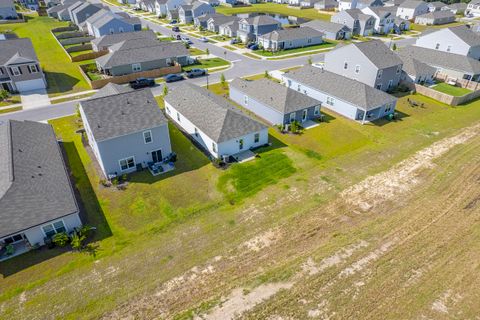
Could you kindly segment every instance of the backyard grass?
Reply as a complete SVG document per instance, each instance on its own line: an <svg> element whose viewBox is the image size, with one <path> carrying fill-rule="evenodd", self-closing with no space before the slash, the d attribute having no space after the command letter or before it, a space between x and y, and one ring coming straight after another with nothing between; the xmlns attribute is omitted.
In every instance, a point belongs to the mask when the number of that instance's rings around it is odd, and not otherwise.
<svg viewBox="0 0 480 320"><path fill-rule="evenodd" d="M31 39L42 68L45 73L48 86L47 90L50 96L62 95L90 89L89 85L80 73L78 69L78 63L72 63L67 55L57 42L49 30L54 28L68 26L68 22L60 22L54 19L44 16L40 16L36 15L28 15L28 23L6 24L0 25L0 32L7 30L11 30L19 36Z"/></svg>
<svg viewBox="0 0 480 320"><path fill-rule="evenodd" d="M271 3L261 3L257 4L253 4L249 6L241 7L236 7L218 6L215 12L227 15L237 14L244 13L267 13L278 14L286 16L292 16L311 20L318 19L330 21L331 15L319 13L318 10L312 9L304 9L300 10L288 8L286 5Z"/></svg>
<svg viewBox="0 0 480 320"><path fill-rule="evenodd" d="M464 88L456 86L453 86L443 82L434 86L433 89L440 92L445 93L449 95L456 96L462 96L472 92L471 90Z"/></svg>
<svg viewBox="0 0 480 320"><path fill-rule="evenodd" d="M326 40L326 42L316 45L299 48L290 49L277 51L275 52L264 50L259 50L255 51L256 54L267 57L273 57L286 55L305 52L307 51L311 51L324 49L331 48L335 47L337 44L337 42L331 41L327 42Z"/></svg>
<svg viewBox="0 0 480 320"><path fill-rule="evenodd" d="M92 50L83 50L85 51L81 51L71 52L69 53L71 57L75 57L83 54L91 53L94 51Z"/></svg>
<svg viewBox="0 0 480 320"><path fill-rule="evenodd" d="M198 59L198 63L190 65L183 67L183 70L186 71L190 70L194 68L202 68L206 69L225 66L229 66L230 64L229 62L223 59L219 58L211 58L209 59Z"/></svg>

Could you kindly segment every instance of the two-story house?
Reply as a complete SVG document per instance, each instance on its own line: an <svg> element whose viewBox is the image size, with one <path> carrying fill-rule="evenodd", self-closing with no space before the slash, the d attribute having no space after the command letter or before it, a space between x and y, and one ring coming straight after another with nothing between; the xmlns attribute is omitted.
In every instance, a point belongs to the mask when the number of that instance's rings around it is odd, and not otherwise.
<svg viewBox="0 0 480 320"><path fill-rule="evenodd" d="M340 11L352 9L363 9L367 7L378 7L383 6L383 1L381 0L340 0L338 6L338 10Z"/></svg>
<svg viewBox="0 0 480 320"><path fill-rule="evenodd" d="M90 17L94 15L94 14L99 11L104 7L100 4L93 4L86 2L83 3L83 4L77 7L70 12L72 12L71 16L72 20L72 22L79 26Z"/></svg>
<svg viewBox="0 0 480 320"><path fill-rule="evenodd" d="M141 22L139 18L135 17L136 18L125 17L113 12L106 10L102 9L92 16L86 20L86 28L89 34L97 38L109 34L123 33L127 33L137 31L141 31Z"/></svg>
<svg viewBox="0 0 480 320"><path fill-rule="evenodd" d="M370 36L374 33L375 22L375 18L372 16L364 13L359 9L348 9L335 13L331 18L331 22L342 24L346 26L352 30L352 35Z"/></svg>
<svg viewBox="0 0 480 320"><path fill-rule="evenodd" d="M161 17L165 17L167 16L169 11L172 10L178 10L181 5L186 4L187 4L188 0L156 0L155 5L155 12L157 16Z"/></svg>
<svg viewBox="0 0 480 320"><path fill-rule="evenodd" d="M465 11L465 15L467 16L480 17L480 0L473 0L469 2Z"/></svg>
<svg viewBox="0 0 480 320"><path fill-rule="evenodd" d="M363 13L374 17L375 21L374 27L375 33L382 34L387 34L391 32L391 31L395 29L395 19L396 17L389 8L379 7L367 7L362 9Z"/></svg>
<svg viewBox="0 0 480 320"><path fill-rule="evenodd" d="M281 28L281 23L269 16L263 15L259 15L257 16L248 18L244 18L239 21L239 28L237 32L237 35L243 42L256 41L257 36L261 35L277 30Z"/></svg>
<svg viewBox="0 0 480 320"><path fill-rule="evenodd" d="M45 77L40 67L40 64L30 39L26 38L16 39L0 40L0 88L12 92L22 92L47 88Z"/></svg>
<svg viewBox="0 0 480 320"><path fill-rule="evenodd" d="M197 1L190 5L181 5L178 11L180 22L187 24L193 23L195 18L203 15L210 14L214 14L216 9L209 4Z"/></svg>
<svg viewBox="0 0 480 320"><path fill-rule="evenodd" d="M478 60L480 59L480 35L464 25L453 27L438 29L423 33L416 39L416 46L463 55Z"/></svg>
<svg viewBox="0 0 480 320"><path fill-rule="evenodd" d="M380 90L387 91L397 86L400 80L402 68L402 60L380 40L373 40L371 41L354 43L325 53L325 70L362 82L370 86Z"/></svg>
<svg viewBox="0 0 480 320"><path fill-rule="evenodd" d="M428 12L429 12L429 8L426 2L417 0L407 0L403 2L398 6L396 16L406 20L411 20L415 19L416 16L424 14Z"/></svg>
<svg viewBox="0 0 480 320"><path fill-rule="evenodd" d="M18 17L13 0L0 0L0 20L7 19L17 19Z"/></svg>
<svg viewBox="0 0 480 320"><path fill-rule="evenodd" d="M107 178L133 172L142 168L147 168L149 163L160 163L172 153L167 120L161 111L150 89L131 91L124 87L110 84L90 99L81 102L79 110L90 147L101 168L103 175Z"/></svg>

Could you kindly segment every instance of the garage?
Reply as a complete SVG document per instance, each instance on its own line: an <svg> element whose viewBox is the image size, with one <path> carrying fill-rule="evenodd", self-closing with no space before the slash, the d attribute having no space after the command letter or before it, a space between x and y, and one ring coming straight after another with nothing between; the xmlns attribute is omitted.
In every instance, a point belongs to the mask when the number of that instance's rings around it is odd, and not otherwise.
<svg viewBox="0 0 480 320"><path fill-rule="evenodd" d="M37 79L30 80L24 81L20 81L15 83L16 87L17 87L17 91L22 92L36 90L40 89L44 89L47 87L43 78L39 78Z"/></svg>

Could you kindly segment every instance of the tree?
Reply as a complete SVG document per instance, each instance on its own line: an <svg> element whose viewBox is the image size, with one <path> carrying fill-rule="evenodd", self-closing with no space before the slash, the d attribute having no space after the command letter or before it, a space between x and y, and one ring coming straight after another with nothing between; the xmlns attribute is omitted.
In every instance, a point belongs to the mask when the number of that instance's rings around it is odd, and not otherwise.
<svg viewBox="0 0 480 320"><path fill-rule="evenodd" d="M225 87L226 83L226 80L224 74L222 73L220 77L220 81L223 87Z"/></svg>
<svg viewBox="0 0 480 320"><path fill-rule="evenodd" d="M307 64L310 65L312 65L313 61L312 63L312 59L310 56L307 60Z"/></svg>
<svg viewBox="0 0 480 320"><path fill-rule="evenodd" d="M265 69L264 77L266 78L270 78L270 76L267 69L266 71Z"/></svg>
<svg viewBox="0 0 480 320"><path fill-rule="evenodd" d="M207 56L211 53L210 52L208 48L207 47L205 51Z"/></svg>
<svg viewBox="0 0 480 320"><path fill-rule="evenodd" d="M9 92L6 90L0 90L0 101L2 101L6 99L10 96Z"/></svg>
<svg viewBox="0 0 480 320"><path fill-rule="evenodd" d="M168 93L168 88L166 84L164 84L163 89L163 96L166 96Z"/></svg>
<svg viewBox="0 0 480 320"><path fill-rule="evenodd" d="M392 50L396 51L397 50L397 46L396 43L393 43Z"/></svg>

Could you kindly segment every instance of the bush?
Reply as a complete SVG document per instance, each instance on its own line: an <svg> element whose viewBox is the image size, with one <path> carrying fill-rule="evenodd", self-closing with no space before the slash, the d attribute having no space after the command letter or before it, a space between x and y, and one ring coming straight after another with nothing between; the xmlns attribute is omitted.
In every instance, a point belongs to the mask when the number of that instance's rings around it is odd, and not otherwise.
<svg viewBox="0 0 480 320"><path fill-rule="evenodd" d="M0 101L2 101L6 99L10 96L10 93L6 90L0 90Z"/></svg>
<svg viewBox="0 0 480 320"><path fill-rule="evenodd" d="M54 235L52 240L54 244L60 247L64 247L68 244L69 240L70 240L68 236L65 232L61 232Z"/></svg>

